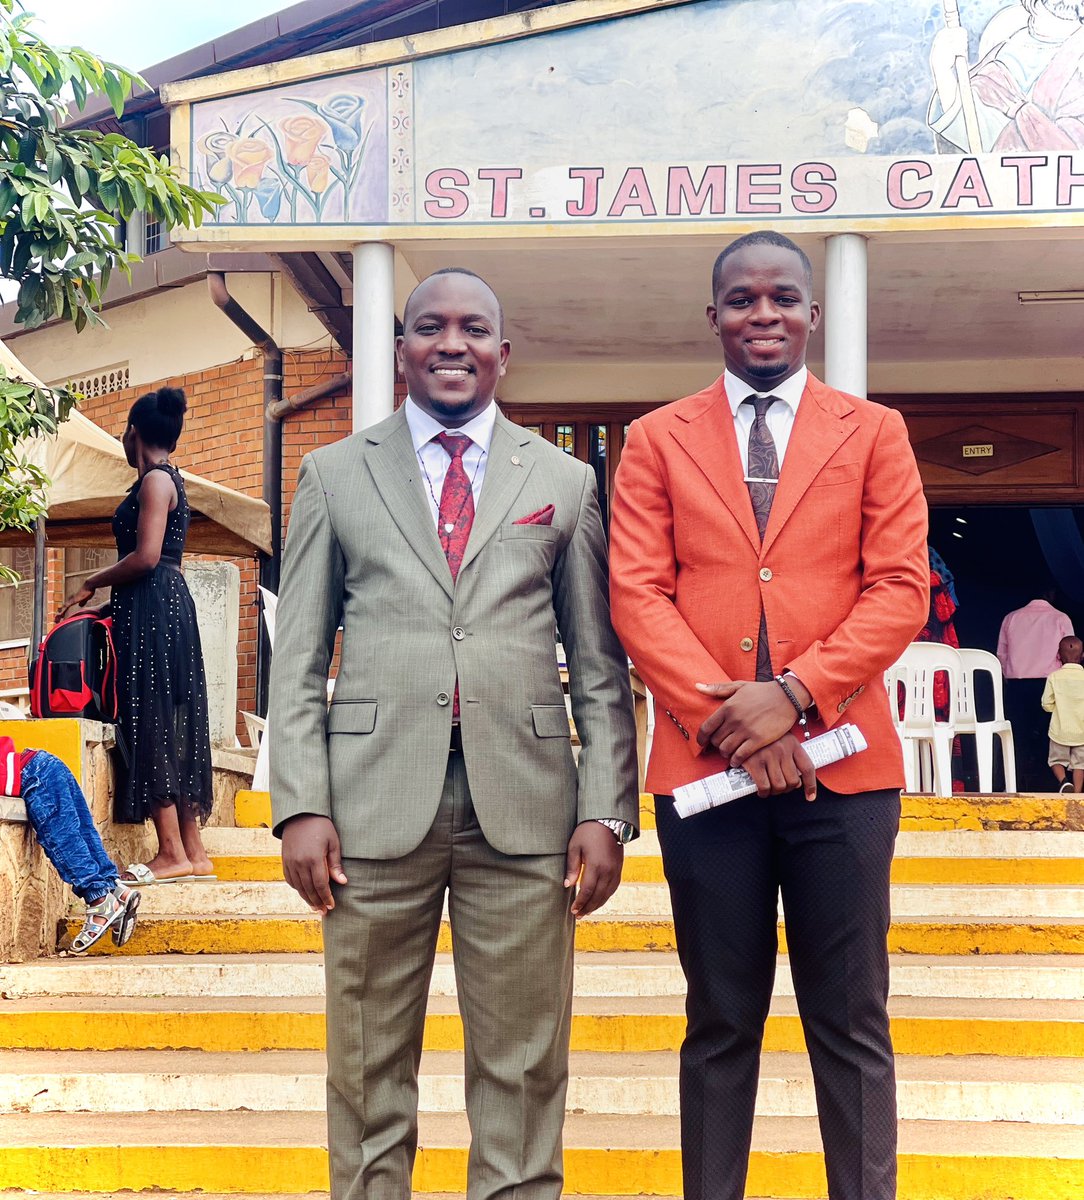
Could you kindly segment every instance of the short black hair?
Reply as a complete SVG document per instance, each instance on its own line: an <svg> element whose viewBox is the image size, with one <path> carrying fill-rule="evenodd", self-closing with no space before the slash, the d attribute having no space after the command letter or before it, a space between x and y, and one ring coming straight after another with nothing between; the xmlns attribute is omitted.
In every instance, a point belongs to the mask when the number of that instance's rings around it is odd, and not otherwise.
<svg viewBox="0 0 1084 1200"><path fill-rule="evenodd" d="M424 279L419 282L409 295L404 305L403 314L403 324L405 328L412 299L419 287L433 277L441 275L454 274L464 275L478 280L491 291L497 303L499 319L499 335L503 336L504 322L503 307L494 289L482 276L467 268L460 266L449 266L434 271Z"/></svg>
<svg viewBox="0 0 1084 1200"><path fill-rule="evenodd" d="M721 280L722 267L726 259L733 254L750 246L769 245L790 251L797 255L802 265L804 280L807 288L811 294L813 287L813 269L809 257L794 241L773 230L763 230L750 233L738 238L723 249L714 262L711 283L713 301L717 297Z"/></svg>
<svg viewBox="0 0 1084 1200"><path fill-rule="evenodd" d="M163 387L137 398L129 413L128 425L134 427L146 446L173 452L181 434L187 404L184 390L177 388Z"/></svg>

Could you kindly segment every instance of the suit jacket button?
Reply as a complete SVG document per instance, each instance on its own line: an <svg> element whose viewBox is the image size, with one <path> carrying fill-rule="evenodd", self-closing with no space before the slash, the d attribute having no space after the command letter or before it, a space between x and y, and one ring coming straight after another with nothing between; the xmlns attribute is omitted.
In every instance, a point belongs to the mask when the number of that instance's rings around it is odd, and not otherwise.
<svg viewBox="0 0 1084 1200"><path fill-rule="evenodd" d="M465 631L460 627L455 627L452 631L452 637L458 641L465 639Z"/></svg>
<svg viewBox="0 0 1084 1200"><path fill-rule="evenodd" d="M436 698L437 705L445 706L450 703L450 697L448 693L444 692L439 692Z"/></svg>
<svg viewBox="0 0 1084 1200"><path fill-rule="evenodd" d="M759 572L759 576L761 580L766 582L771 580L773 577L773 573L771 569L767 567L762 567Z"/></svg>
<svg viewBox="0 0 1084 1200"><path fill-rule="evenodd" d="M689 733L684 727L680 727L682 733L685 740L689 740Z"/></svg>
<svg viewBox="0 0 1084 1200"><path fill-rule="evenodd" d="M845 701L840 703L837 707L837 712L842 715L846 710L847 706L847 702Z"/></svg>
<svg viewBox="0 0 1084 1200"><path fill-rule="evenodd" d="M749 652L753 650L754 646L753 638L746 637L741 639L739 645L741 650L745 652Z"/></svg>

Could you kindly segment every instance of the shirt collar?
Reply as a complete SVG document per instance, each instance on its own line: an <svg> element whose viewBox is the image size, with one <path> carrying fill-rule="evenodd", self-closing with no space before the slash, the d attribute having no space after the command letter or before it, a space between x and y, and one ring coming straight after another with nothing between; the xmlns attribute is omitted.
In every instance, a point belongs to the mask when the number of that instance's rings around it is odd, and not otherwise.
<svg viewBox="0 0 1084 1200"><path fill-rule="evenodd" d="M740 405L750 394L771 395L783 402L796 414L808 377L808 368L803 365L798 371L783 382L772 387L766 391L759 392L734 374L729 369L725 370L723 378L725 391L732 415L736 416Z"/></svg>
<svg viewBox="0 0 1084 1200"><path fill-rule="evenodd" d="M483 452L488 453L494 430L497 413L496 403L492 400L482 412L460 426L448 428L422 409L408 396L404 405L405 414L416 453L425 444L443 432L466 434Z"/></svg>

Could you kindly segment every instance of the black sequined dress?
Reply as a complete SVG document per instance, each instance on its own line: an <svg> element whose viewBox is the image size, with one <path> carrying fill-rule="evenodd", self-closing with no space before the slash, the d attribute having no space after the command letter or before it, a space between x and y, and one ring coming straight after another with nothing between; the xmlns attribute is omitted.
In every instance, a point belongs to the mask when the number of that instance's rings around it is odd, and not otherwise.
<svg viewBox="0 0 1084 1200"><path fill-rule="evenodd" d="M175 484L179 503L168 515L159 565L135 582L112 588L113 631L118 660L119 723L128 747L127 779L119 778L114 817L118 822L144 822L156 807L181 803L205 821L212 808L212 777L205 673L194 605L180 567L191 512L179 472L169 463L150 468L166 470ZM141 479L115 511L112 527L120 559L136 549Z"/></svg>

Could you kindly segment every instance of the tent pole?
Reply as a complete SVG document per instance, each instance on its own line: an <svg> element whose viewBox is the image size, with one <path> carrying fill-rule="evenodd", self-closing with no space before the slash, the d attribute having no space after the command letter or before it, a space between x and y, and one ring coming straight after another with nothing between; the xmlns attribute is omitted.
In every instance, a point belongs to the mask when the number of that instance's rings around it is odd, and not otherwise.
<svg viewBox="0 0 1084 1200"><path fill-rule="evenodd" d="M47 592L47 549L44 516L40 516L35 520L34 535L34 590L31 635L28 653L29 662L32 664L45 631Z"/></svg>

